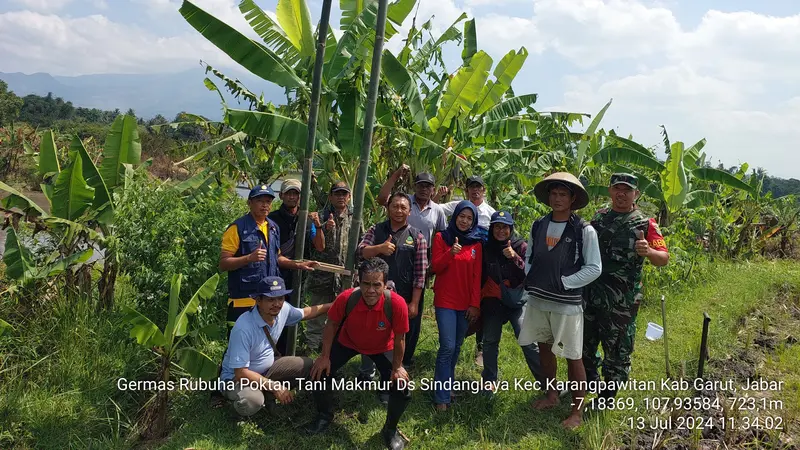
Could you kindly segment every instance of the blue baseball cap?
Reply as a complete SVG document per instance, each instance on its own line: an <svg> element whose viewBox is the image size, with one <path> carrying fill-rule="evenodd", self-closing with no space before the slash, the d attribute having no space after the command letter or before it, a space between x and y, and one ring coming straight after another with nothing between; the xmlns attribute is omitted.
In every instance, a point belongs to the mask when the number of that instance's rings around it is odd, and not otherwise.
<svg viewBox="0 0 800 450"><path fill-rule="evenodd" d="M510 212L503 211L498 211L493 213L490 220L490 224L499 223L506 224L510 226L514 226L514 220Z"/></svg>
<svg viewBox="0 0 800 450"><path fill-rule="evenodd" d="M250 298L257 298L261 296L272 297L279 297L288 295L292 293L293 289L287 289L284 281L281 277L269 276L262 279L259 283L255 293L250 294Z"/></svg>
<svg viewBox="0 0 800 450"><path fill-rule="evenodd" d="M265 185L258 185L253 188L250 192L248 196L248 200L264 195L268 195L274 198L277 196L276 195L269 185L263 184Z"/></svg>

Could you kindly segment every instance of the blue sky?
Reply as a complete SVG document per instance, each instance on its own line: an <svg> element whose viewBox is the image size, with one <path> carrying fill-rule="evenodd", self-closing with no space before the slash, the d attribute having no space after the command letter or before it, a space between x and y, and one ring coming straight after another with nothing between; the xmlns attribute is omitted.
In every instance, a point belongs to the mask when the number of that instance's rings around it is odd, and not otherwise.
<svg viewBox="0 0 800 450"><path fill-rule="evenodd" d="M434 23L439 33L463 11L476 18L479 48L486 50L497 62L507 51L524 46L531 53L513 85L516 93L539 93L538 109L597 113L610 98L614 100L602 124L649 146L660 143L660 125L666 125L672 141L682 140L689 146L704 136L709 141L705 150L715 162L731 165L749 162L751 167L765 167L772 175L800 178L796 148L800 137L800 43L800 2L785 0L755 1L733 0L420 0L418 24L435 14ZM178 0L6 0L0 3L0 71L68 75L95 73L147 73L177 71L198 67L198 83L202 81L199 59L230 70L237 66L185 23L177 11ZM195 0L197 4L242 31L249 31L237 8L238 0ZM455 71L460 61L458 49L448 52L448 69ZM322 2L315 0L308 2L314 21L318 18ZM257 1L263 9L274 11L276 0ZM338 25L339 11L335 6L331 22ZM397 38L388 44L391 50L400 47Z"/></svg>

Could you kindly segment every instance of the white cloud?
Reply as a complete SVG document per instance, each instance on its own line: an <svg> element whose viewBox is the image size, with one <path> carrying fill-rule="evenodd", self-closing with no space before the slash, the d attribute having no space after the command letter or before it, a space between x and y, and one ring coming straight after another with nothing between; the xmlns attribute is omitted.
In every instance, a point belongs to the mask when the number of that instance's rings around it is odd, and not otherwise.
<svg viewBox="0 0 800 450"><path fill-rule="evenodd" d="M73 1L71 0L12 0L12 2L31 10L46 12L54 12L60 10Z"/></svg>
<svg viewBox="0 0 800 450"><path fill-rule="evenodd" d="M3 68L7 71L44 72L61 75L72 75L92 73L141 73L174 71L189 68L202 58L216 64L231 64L230 59L199 35L190 33L171 37L161 37L135 26L116 23L101 15L94 15L77 18L68 18L25 11L0 14L0 51L4 56Z"/></svg>

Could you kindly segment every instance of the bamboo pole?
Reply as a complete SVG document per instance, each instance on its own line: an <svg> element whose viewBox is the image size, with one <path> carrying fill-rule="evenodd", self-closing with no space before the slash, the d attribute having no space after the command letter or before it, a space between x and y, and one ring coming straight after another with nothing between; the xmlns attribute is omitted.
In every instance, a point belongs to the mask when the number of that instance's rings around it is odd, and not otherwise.
<svg viewBox="0 0 800 450"><path fill-rule="evenodd" d="M344 287L352 284L352 274L355 264L355 253L363 219L363 207L367 177L369 166L378 89L380 80L381 64L388 4L388 0L379 0L376 27L376 33L372 57L372 62L366 107L365 111L364 128L359 168L353 196L354 207L352 223L348 239L347 257L345 267L351 274L343 284Z"/></svg>
<svg viewBox="0 0 800 450"><path fill-rule="evenodd" d="M311 181L313 168L313 158L316 142L316 134L325 49L328 34L329 22L332 0L323 0L321 16L319 23L315 62L312 81L312 88L308 122L308 132L303 163L300 207L295 232L295 256L302 259L305 251L306 232L309 210ZM299 307L302 296L302 271L297 271L294 278L293 291L291 302L295 307ZM294 356L296 351L297 337L297 325L289 327L287 334L288 355Z"/></svg>

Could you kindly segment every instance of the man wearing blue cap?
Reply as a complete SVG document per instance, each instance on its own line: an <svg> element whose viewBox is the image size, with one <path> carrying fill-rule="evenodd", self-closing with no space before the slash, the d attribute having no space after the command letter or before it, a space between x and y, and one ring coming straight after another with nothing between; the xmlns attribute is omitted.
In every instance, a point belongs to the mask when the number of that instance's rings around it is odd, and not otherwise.
<svg viewBox="0 0 800 450"><path fill-rule="evenodd" d="M292 326L303 320L308 320L327 313L332 304L311 306L299 309L284 301L286 296L293 291L287 288L282 278L269 276L261 280L250 295L256 305L238 318L231 332L229 343L222 365L221 379L227 387L223 392L224 396L233 403L234 410L241 416L249 417L261 410L265 404L264 392L270 393L282 404L290 403L293 399L293 391L286 389L288 384L279 382L295 382L297 378L304 378L309 375L313 362L309 357L282 356L276 350L275 343L285 326Z"/></svg>
<svg viewBox="0 0 800 450"><path fill-rule="evenodd" d="M319 264L313 261L297 262L280 255L280 233L278 225L267 217L276 194L268 185L258 185L251 190L248 196L249 213L239 218L230 225L222 236L222 246L219 265L219 270L228 272L228 289L229 293L227 321L232 322L256 304L251 295L255 293L262 279L268 276L279 276L281 268L287 270L312 270Z"/></svg>

